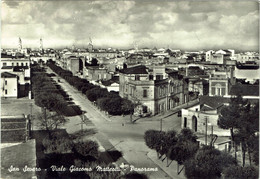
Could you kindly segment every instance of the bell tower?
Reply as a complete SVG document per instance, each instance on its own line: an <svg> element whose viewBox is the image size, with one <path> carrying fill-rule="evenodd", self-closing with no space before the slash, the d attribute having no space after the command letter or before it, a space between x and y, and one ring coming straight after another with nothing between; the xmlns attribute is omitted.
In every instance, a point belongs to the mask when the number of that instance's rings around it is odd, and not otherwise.
<svg viewBox="0 0 260 179"><path fill-rule="evenodd" d="M18 44L19 42L18 47L18 51L21 52L22 50L22 41L20 37L19 36L19 40Z"/></svg>

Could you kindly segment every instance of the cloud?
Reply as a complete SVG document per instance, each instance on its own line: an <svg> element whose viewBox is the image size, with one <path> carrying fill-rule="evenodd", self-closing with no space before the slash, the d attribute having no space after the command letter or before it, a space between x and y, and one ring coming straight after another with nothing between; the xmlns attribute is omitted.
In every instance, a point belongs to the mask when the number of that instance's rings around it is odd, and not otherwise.
<svg viewBox="0 0 260 179"><path fill-rule="evenodd" d="M159 46L172 46L176 48L192 49L205 48L239 48L246 42L249 48L258 48L259 18L258 2L244 2L220 1L216 2L202 1L201 2L189 1L172 2L170 1L153 1L149 2L137 1L22 1L18 3L7 1L2 4L2 46L11 46L15 43L10 41L21 36L24 43L32 44L41 37L44 39L46 46L69 46L73 44L83 46L87 44L89 37L92 37L95 46L132 47L133 42L138 41L139 46L146 46L150 47Z"/></svg>

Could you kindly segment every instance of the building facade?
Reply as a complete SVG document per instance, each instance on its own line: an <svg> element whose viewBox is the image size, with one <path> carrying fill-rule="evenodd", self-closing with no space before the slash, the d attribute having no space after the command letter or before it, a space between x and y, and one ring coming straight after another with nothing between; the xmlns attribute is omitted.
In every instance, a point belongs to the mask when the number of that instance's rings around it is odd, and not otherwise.
<svg viewBox="0 0 260 179"><path fill-rule="evenodd" d="M147 106L147 112L149 112L153 115L157 114L162 113L188 101L188 87L187 83L182 76L178 74L178 71L172 70L166 70L164 66L152 66L148 68L142 65L141 65L121 70L119 74L119 95L124 98L126 98L137 104L141 104Z"/></svg>
<svg viewBox="0 0 260 179"><path fill-rule="evenodd" d="M18 76L14 74L7 72L2 72L1 75L1 97L12 97L17 98L18 96Z"/></svg>

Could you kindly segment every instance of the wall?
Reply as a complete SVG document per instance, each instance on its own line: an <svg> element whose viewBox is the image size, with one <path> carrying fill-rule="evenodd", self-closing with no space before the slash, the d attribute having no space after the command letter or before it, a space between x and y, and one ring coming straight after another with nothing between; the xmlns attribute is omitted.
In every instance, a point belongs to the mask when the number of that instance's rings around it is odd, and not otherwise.
<svg viewBox="0 0 260 179"><path fill-rule="evenodd" d="M193 119L194 115L197 119L197 133L205 134L206 128L205 122L206 122L205 118L207 117L208 121L208 125L207 130L208 135L211 134L211 126L213 126L213 134L215 134L219 136L230 136L230 131L228 130L222 129L218 127L217 122L219 117L217 113L214 111L206 113L203 113L199 111L188 110L186 109L182 109L182 120L181 125L183 129L184 127L184 123L185 117L187 120L187 125L186 127L191 129L195 131L194 121L196 121Z"/></svg>
<svg viewBox="0 0 260 179"><path fill-rule="evenodd" d="M17 78L1 78L1 97L16 97L17 99L18 95L18 89ZM7 85L5 85L5 80L7 81ZM7 90L7 94L5 94L5 90Z"/></svg>

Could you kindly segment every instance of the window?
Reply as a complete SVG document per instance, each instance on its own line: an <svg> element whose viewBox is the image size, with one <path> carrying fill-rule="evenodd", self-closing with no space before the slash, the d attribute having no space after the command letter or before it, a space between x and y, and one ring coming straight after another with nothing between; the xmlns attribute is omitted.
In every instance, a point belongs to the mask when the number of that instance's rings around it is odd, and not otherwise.
<svg viewBox="0 0 260 179"><path fill-rule="evenodd" d="M140 80L140 76L138 75L137 75L134 77L136 78L134 79L139 81Z"/></svg>
<svg viewBox="0 0 260 179"><path fill-rule="evenodd" d="M25 63L26 66L28 66L28 63Z"/></svg>
<svg viewBox="0 0 260 179"><path fill-rule="evenodd" d="M3 63L3 66L7 66L7 63Z"/></svg>
<svg viewBox="0 0 260 179"><path fill-rule="evenodd" d="M7 88L5 91L5 94L7 94Z"/></svg>
<svg viewBox="0 0 260 179"><path fill-rule="evenodd" d="M222 88L222 96L226 95L225 94L225 88Z"/></svg>
<svg viewBox="0 0 260 179"><path fill-rule="evenodd" d="M21 66L24 66L23 62L22 64L21 62Z"/></svg>
<svg viewBox="0 0 260 179"><path fill-rule="evenodd" d="M162 80L163 79L163 75L156 75L156 80Z"/></svg>
<svg viewBox="0 0 260 179"><path fill-rule="evenodd" d="M14 66L14 63L12 63L12 66Z"/></svg>
<svg viewBox="0 0 260 179"><path fill-rule="evenodd" d="M144 89L143 92L143 97L146 98L147 96L147 89Z"/></svg>
<svg viewBox="0 0 260 179"><path fill-rule="evenodd" d="M17 66L19 66L19 63L16 63Z"/></svg>
<svg viewBox="0 0 260 179"><path fill-rule="evenodd" d="M7 80L5 80L5 85L7 85Z"/></svg>
<svg viewBox="0 0 260 179"><path fill-rule="evenodd" d="M215 89L216 88L212 87L212 92L211 90L212 95L215 95Z"/></svg>

